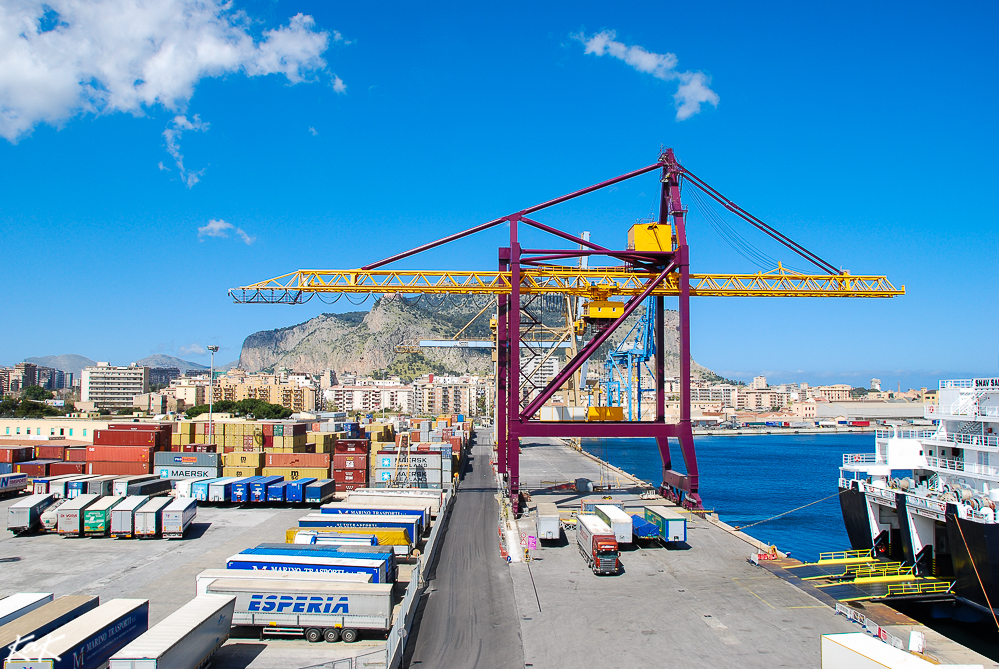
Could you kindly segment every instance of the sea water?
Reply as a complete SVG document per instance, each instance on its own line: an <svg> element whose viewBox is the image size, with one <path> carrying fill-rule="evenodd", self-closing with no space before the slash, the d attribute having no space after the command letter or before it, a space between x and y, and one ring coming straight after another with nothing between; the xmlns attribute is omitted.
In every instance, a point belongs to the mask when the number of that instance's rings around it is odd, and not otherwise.
<svg viewBox="0 0 999 669"><path fill-rule="evenodd" d="M701 496L704 507L717 513L722 521L734 526L747 526L826 497L827 499L779 518L758 524L745 530L751 536L774 545L801 561L815 561L820 552L851 549L843 522L838 497L838 471L844 453L875 452L875 438L873 433L841 433L837 434L786 434L695 437ZM661 457L653 439L584 439L582 445L586 451L640 478L658 485L662 479ZM673 470L686 471L677 440L671 440Z"/></svg>

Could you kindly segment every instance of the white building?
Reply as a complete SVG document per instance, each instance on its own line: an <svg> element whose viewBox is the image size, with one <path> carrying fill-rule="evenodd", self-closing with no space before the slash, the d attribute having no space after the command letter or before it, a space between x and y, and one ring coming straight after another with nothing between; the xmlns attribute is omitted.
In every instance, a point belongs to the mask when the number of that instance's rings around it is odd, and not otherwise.
<svg viewBox="0 0 999 669"><path fill-rule="evenodd" d="M768 386L766 377L761 375L754 377L751 387L753 389L766 389Z"/></svg>
<svg viewBox="0 0 999 669"><path fill-rule="evenodd" d="M81 402L93 402L99 408L121 408L132 407L134 396L149 393L149 368L132 365L125 367L112 366L106 362L100 362L95 366L84 368L82 373L81 394Z"/></svg>

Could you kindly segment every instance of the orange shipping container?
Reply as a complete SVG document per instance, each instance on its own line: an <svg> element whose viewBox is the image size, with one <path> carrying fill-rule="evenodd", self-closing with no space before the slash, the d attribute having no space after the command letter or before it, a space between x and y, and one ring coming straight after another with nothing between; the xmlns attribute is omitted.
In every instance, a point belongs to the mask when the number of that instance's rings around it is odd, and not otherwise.
<svg viewBox="0 0 999 669"><path fill-rule="evenodd" d="M155 446L120 446L94 445L87 448L86 461L91 462L131 462L148 463L152 461L152 454L156 450ZM128 434L138 434L136 433L124 433Z"/></svg>
<svg viewBox="0 0 999 669"><path fill-rule="evenodd" d="M265 467L294 467L323 468L328 469L330 466L330 454L326 453L303 453L267 453L265 456Z"/></svg>

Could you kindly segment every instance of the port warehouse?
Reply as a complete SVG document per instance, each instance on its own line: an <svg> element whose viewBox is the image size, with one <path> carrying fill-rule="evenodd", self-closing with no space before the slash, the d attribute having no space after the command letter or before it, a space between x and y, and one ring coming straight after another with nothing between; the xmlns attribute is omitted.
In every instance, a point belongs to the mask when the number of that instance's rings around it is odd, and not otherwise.
<svg viewBox="0 0 999 669"><path fill-rule="evenodd" d="M395 587L400 562L416 559L450 490L454 471L461 463L471 427L454 415L431 421L412 421L413 438L447 440L409 443L410 433L390 425L356 426L352 432L319 428L312 447L291 444L284 453L260 440L251 447L230 447L205 444L184 449L172 433L166 450L161 450L165 429L128 429L129 437L97 433L88 462L149 465L143 474L54 474L37 466L38 454L19 446L2 449L13 470L24 463L26 471L0 475L0 495L16 496L7 509L9 527L25 542L47 529L66 537L107 537L130 538L182 536L200 505L215 505L223 514L227 506L264 504L301 505L305 508L300 524L284 532L285 544L260 543L226 559L217 571L243 575L239 578L220 578L219 588L229 589L224 596L212 590L212 579L198 579L198 595L191 605L204 595L231 602L226 624L267 626L275 630L272 599L326 597L330 603L322 615L308 607L311 617L300 617L301 626L287 625L287 611L281 611L282 632L315 641L355 641L374 630L383 637L403 603ZM110 667L144 667L145 656L167 650L142 650L142 634L102 648ZM211 470L208 475L160 478L156 462L177 456L191 460L180 463ZM392 472L381 484L392 488L365 487L371 455L386 459L370 467ZM186 639L202 636L209 621L189 612L186 619L194 627L178 632ZM289 457L316 456L326 456L318 468L289 464ZM225 476L226 460L240 458L239 465L251 469L242 476ZM280 466L321 472L291 472L288 477L266 471ZM168 514L172 507L180 513L174 525L181 533L171 535ZM41 523L49 509L57 512L54 526ZM209 656L219 644L194 644ZM116 609L123 600L110 600L96 609ZM162 622L147 634L163 637ZM400 488L400 481L411 481L420 488ZM66 607L65 597L56 600L48 603ZM124 425L107 431L127 433ZM320 516L327 522L317 523L310 516ZM197 666L199 661L179 666Z"/></svg>

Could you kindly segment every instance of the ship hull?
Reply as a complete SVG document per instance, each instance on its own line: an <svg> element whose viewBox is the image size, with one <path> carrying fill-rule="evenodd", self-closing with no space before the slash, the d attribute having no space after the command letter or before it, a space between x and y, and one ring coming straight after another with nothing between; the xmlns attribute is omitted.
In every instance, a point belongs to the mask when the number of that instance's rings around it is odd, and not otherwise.
<svg viewBox="0 0 999 669"><path fill-rule="evenodd" d="M871 549L873 545L870 528L869 513L865 494L852 487L839 495L842 514L845 526L852 548L858 550Z"/></svg>
<svg viewBox="0 0 999 669"><path fill-rule="evenodd" d="M999 525L959 520L955 514L947 513L947 531L955 579L954 594L970 603L988 610L990 601L993 605L999 605Z"/></svg>

